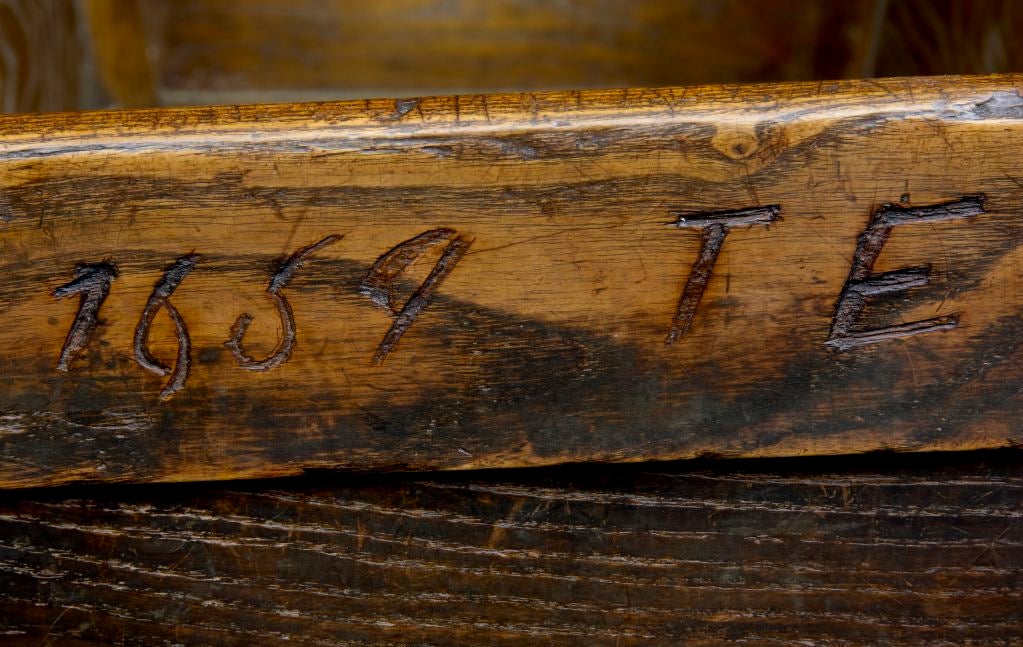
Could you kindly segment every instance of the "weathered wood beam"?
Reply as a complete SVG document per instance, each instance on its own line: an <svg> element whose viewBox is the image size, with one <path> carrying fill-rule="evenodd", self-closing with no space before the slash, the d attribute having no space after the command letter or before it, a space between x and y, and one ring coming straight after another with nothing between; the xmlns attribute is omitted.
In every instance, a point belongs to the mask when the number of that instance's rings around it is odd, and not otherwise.
<svg viewBox="0 0 1023 647"><path fill-rule="evenodd" d="M694 465L619 466L463 475L367 476L340 482L336 474L260 483L91 487L28 492L0 504L0 638L6 644L379 644L520 645L531 640L555 645L782 644L848 645L1015 644L1023 640L1023 525L1023 473L1018 453L956 459L926 455L865 456L855 460L718 461Z"/></svg>
<svg viewBox="0 0 1023 647"><path fill-rule="evenodd" d="M1020 442L1023 281L1020 277L1023 194L1023 76L999 76L460 97L2 117L0 121L0 315L0 486L29 486L81 480L156 481L289 475L310 467L452 468L677 458L707 453L750 456L994 447Z"/></svg>

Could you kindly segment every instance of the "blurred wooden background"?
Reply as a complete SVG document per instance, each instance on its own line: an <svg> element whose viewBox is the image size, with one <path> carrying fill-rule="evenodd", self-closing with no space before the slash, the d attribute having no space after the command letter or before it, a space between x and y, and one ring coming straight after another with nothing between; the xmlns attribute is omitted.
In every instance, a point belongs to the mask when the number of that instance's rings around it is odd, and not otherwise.
<svg viewBox="0 0 1023 647"><path fill-rule="evenodd" d="M1023 70L1023 3L1007 0L844 0L840 2L771 0L407 0L0 0L0 105L5 112L358 98L524 90L567 89L998 72Z"/></svg>

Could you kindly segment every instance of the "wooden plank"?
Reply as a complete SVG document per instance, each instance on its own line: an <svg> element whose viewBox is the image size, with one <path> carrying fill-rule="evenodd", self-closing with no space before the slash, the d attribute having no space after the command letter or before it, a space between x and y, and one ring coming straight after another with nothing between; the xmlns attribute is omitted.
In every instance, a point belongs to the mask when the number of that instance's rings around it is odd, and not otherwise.
<svg viewBox="0 0 1023 647"><path fill-rule="evenodd" d="M0 631L6 644L380 644L519 645L532 640L554 645L779 644L851 645L1016 644L1023 642L1023 461L1018 453L967 458L896 455L835 459L706 462L693 465L618 466L491 473L348 478L340 484L336 475L221 486L112 486L25 493L0 504Z"/></svg>
<svg viewBox="0 0 1023 647"><path fill-rule="evenodd" d="M0 355L0 484L9 488L80 480L155 481L282 475L313 467L374 469L449 468L680 458L706 453L752 456L993 447L1019 443L1022 282L1020 275L1023 115L1019 76L578 92L0 117L0 249L2 256Z"/></svg>

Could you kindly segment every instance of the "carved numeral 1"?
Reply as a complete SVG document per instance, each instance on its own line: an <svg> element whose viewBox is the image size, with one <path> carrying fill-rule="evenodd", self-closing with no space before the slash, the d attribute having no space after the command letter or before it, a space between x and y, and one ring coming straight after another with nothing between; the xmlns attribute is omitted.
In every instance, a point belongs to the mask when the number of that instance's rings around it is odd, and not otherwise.
<svg viewBox="0 0 1023 647"><path fill-rule="evenodd" d="M837 350L846 350L890 339L954 328L958 323L958 313L873 330L853 331L853 327L865 308L867 297L891 294L926 285L929 280L930 267L912 267L879 274L873 274L873 268L895 225L916 222L932 222L965 218L983 214L983 196L972 196L941 204L911 208L888 204L884 205L873 214L867 228L859 237L850 273L839 297L827 344Z"/></svg>
<svg viewBox="0 0 1023 647"><path fill-rule="evenodd" d="M775 205L730 211L691 213L671 212L678 220L671 225L681 228L700 228L702 233L700 252L690 271L689 277L683 291L665 343L671 345L686 335L691 325L698 306L711 276L712 271L730 228L740 226L750 226L758 224L768 225L780 218L780 207Z"/></svg>
<svg viewBox="0 0 1023 647"><path fill-rule="evenodd" d="M58 370L67 372L72 361L83 348L87 345L93 331L98 324L98 311L109 293L111 283L118 275L116 267L108 262L78 265L75 270L75 279L53 291L53 296L60 298L71 296L76 294L80 295L79 307L74 321L63 346L57 365Z"/></svg>
<svg viewBox="0 0 1023 647"><path fill-rule="evenodd" d="M468 250L473 241L457 236L455 230L445 228L427 231L394 247L376 261L360 285L360 292L368 297L376 304L391 311L395 317L394 322L379 345L373 359L377 363L381 363L428 304L437 288ZM403 306L399 307L393 300L397 280L413 263L430 249L450 239L448 244L429 275Z"/></svg>

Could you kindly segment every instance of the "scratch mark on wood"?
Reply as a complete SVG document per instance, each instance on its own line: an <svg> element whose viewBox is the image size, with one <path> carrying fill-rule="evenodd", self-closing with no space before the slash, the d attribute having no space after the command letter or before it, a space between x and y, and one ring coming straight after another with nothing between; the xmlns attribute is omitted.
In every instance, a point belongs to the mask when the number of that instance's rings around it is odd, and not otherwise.
<svg viewBox="0 0 1023 647"><path fill-rule="evenodd" d="M245 353L242 347L242 339L253 319L252 315L245 313L238 317L231 329L231 338L224 344L232 353L239 365L246 370L263 371L269 370L285 362L289 358L295 344L297 335L292 308L286 298L281 292L297 271L311 255L342 238L340 234L334 234L299 250L286 260L272 277L267 290L267 294L277 309L281 319L283 334L272 354L262 360L256 360Z"/></svg>
<svg viewBox="0 0 1023 647"><path fill-rule="evenodd" d="M727 211L720 211L696 213L671 212L678 219L671 225L681 228L700 227L702 235L700 252L691 270L677 307L665 344L671 345L686 335L691 325L700 301L712 274L713 269L727 235L731 227L761 224L768 225L780 218L780 205L775 205Z"/></svg>
<svg viewBox="0 0 1023 647"><path fill-rule="evenodd" d="M111 283L118 275L116 267L107 261L93 264L80 264L75 269L75 278L68 283L59 287L53 291L53 297L62 298L78 294L80 298L77 314L63 346L56 369L65 372L69 371L70 364L80 351L87 345L94 330L99 323L98 312L109 293Z"/></svg>
<svg viewBox="0 0 1023 647"><path fill-rule="evenodd" d="M399 119L406 116L410 112L419 106L419 98L406 98L404 99L399 99L395 101L395 111Z"/></svg>
<svg viewBox="0 0 1023 647"><path fill-rule="evenodd" d="M199 259L198 255L193 253L180 258L168 268L155 286L144 309L134 335L134 355L136 360L143 368L161 376L172 375L160 393L160 399L167 399L182 387L186 381L190 365L190 339L187 326L180 314L169 300L172 294L184 279L194 268ZM161 308L165 310L175 326L178 344L177 360L173 370L154 358L148 348L149 328Z"/></svg>

